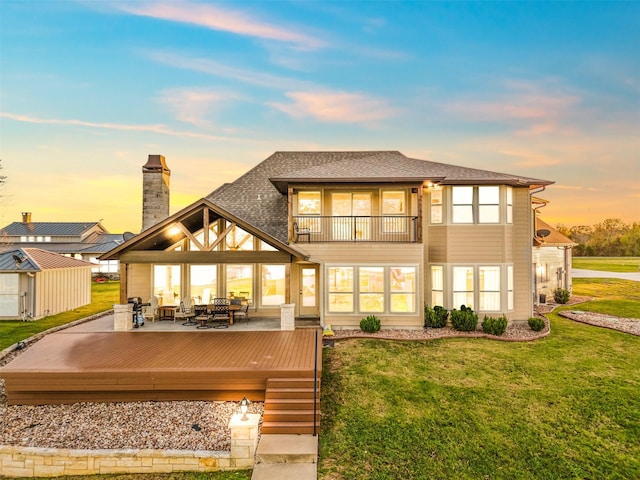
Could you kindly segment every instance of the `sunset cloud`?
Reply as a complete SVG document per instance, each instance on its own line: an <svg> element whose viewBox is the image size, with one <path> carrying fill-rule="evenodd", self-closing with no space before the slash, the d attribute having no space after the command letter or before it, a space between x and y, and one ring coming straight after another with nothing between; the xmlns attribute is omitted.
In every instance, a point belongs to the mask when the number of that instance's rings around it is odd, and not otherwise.
<svg viewBox="0 0 640 480"><path fill-rule="evenodd" d="M173 130L164 125L144 125L123 124L94 122L72 119L49 119L17 114L6 112L0 112L0 117L5 118L24 123L70 126L86 127L99 129L128 131L145 132L182 137L198 139L215 140L229 140L225 137L203 133Z"/></svg>
<svg viewBox="0 0 640 480"><path fill-rule="evenodd" d="M271 103L272 106L293 117L311 117L324 122L347 123L367 123L382 120L393 116L397 113L396 109L383 100L357 93L323 91L325 92L290 92L286 95L293 101L287 104L281 103Z"/></svg>
<svg viewBox="0 0 640 480"><path fill-rule="evenodd" d="M119 3L115 5L117 9L130 14L199 26L213 30L223 31L251 37L288 43L303 49L318 49L327 46L324 41L299 31L295 27L288 25L279 26L259 20L246 13L215 5L186 2L167 1L155 2L139 2Z"/></svg>
<svg viewBox="0 0 640 480"><path fill-rule="evenodd" d="M182 122L189 123L201 127L210 127L212 123L207 117L221 108L221 106L233 99L235 95L227 93L222 93L204 89L168 89L162 92L160 98L160 102L168 107L175 115L176 119Z"/></svg>

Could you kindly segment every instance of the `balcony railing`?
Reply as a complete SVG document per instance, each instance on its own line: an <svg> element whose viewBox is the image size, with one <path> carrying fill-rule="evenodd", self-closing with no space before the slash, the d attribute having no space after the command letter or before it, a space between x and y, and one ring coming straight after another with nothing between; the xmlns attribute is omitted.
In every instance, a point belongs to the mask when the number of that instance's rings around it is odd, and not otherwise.
<svg viewBox="0 0 640 480"><path fill-rule="evenodd" d="M418 241L417 229L418 223L418 217L412 216L294 216L293 243L357 242L370 242L413 243Z"/></svg>

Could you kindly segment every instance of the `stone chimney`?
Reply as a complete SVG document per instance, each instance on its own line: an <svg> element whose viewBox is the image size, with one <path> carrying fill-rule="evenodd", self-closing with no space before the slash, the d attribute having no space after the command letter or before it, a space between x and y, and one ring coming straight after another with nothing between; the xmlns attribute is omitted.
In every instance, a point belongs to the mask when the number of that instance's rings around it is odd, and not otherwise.
<svg viewBox="0 0 640 480"><path fill-rule="evenodd" d="M147 163L142 167L143 177L143 205L142 231L147 229L165 219L169 216L170 198L170 171L165 162L165 157L161 155L149 155Z"/></svg>
<svg viewBox="0 0 640 480"><path fill-rule="evenodd" d="M22 212L22 223L26 224L31 223L31 217L32 213L30 212Z"/></svg>

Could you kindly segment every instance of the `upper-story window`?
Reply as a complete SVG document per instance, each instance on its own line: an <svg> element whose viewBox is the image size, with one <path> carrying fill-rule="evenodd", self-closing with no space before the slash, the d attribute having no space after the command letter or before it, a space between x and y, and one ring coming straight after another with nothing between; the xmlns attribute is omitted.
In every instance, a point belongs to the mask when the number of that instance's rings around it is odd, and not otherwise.
<svg viewBox="0 0 640 480"><path fill-rule="evenodd" d="M506 223L511 224L513 223L513 187L507 187L506 190Z"/></svg>
<svg viewBox="0 0 640 480"><path fill-rule="evenodd" d="M500 219L500 188L497 186L478 186L478 219L479 223L498 223Z"/></svg>
<svg viewBox="0 0 640 480"><path fill-rule="evenodd" d="M453 186L451 189L451 206L452 223L473 224L471 223L486 224L495 224L500 223L501 217L502 204L505 204L505 218L507 223L512 223L513 220L512 191L511 187L506 192L505 199L501 199L501 190L500 186ZM439 223L434 221L432 212L432 223Z"/></svg>
<svg viewBox="0 0 640 480"><path fill-rule="evenodd" d="M406 231L407 225L403 216L406 215L406 206L405 191L382 191L382 201L381 210L382 214L385 218L383 220L383 231L386 233L402 233Z"/></svg>
<svg viewBox="0 0 640 480"><path fill-rule="evenodd" d="M438 224L443 223L443 219L442 190L440 187L434 187L431 191L431 196L430 194L431 202L431 223Z"/></svg>
<svg viewBox="0 0 640 480"><path fill-rule="evenodd" d="M321 206L321 191L306 191L298 193L298 215L321 215L322 211Z"/></svg>
<svg viewBox="0 0 640 480"><path fill-rule="evenodd" d="M474 187L468 186L454 186L452 189L452 219L453 223L473 223L473 197Z"/></svg>

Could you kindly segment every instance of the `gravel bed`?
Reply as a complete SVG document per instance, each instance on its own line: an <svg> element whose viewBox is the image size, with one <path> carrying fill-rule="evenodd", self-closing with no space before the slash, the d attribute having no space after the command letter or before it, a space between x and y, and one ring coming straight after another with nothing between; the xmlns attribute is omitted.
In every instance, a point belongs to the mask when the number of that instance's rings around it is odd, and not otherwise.
<svg viewBox="0 0 640 480"><path fill-rule="evenodd" d="M617 330L634 335L640 336L640 318L627 318L617 317L609 315L590 312L577 310L568 310L558 313L562 316L572 320L588 324Z"/></svg>
<svg viewBox="0 0 640 480"><path fill-rule="evenodd" d="M234 402L183 401L169 402L83 403L65 405L9 406L3 400L0 406L0 416L3 420L0 430L0 443L4 445L55 448L84 449L166 449L226 451L230 450L230 432L228 425L231 416L238 411L238 404ZM249 413L263 413L263 402L253 402L249 407ZM0 389L4 395L4 381L0 380Z"/></svg>

